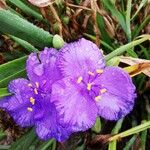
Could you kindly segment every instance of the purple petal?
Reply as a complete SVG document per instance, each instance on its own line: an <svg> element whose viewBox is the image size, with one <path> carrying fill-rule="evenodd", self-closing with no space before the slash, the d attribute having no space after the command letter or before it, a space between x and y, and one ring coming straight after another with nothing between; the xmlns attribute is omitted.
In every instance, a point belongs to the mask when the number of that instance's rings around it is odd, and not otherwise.
<svg viewBox="0 0 150 150"><path fill-rule="evenodd" d="M95 44L90 41L87 40L83 38L79 40L78 41L67 44L60 50L60 55L59 59L58 64L64 76L75 76L73 77L81 76L88 72L89 71L93 71L96 69L100 69L104 67L105 65L102 54L101 54L100 50Z"/></svg>
<svg viewBox="0 0 150 150"><path fill-rule="evenodd" d="M38 135L41 139L48 140L46 139L54 138L58 140L58 141L62 141L66 139L70 134L70 133L67 127L65 128L61 126L60 125L58 121L59 121L59 118L57 118L57 113L54 104L51 103L49 98L47 97L43 98L45 99L41 99L41 102L39 106L36 106L34 120L35 118L36 126L36 131Z"/></svg>
<svg viewBox="0 0 150 150"><path fill-rule="evenodd" d="M93 81L99 83L100 83L101 87L107 90L106 93L102 94L102 99L97 103L99 108L99 115L107 119L112 120L117 120L126 115L133 109L134 101L136 96L135 91L135 87L129 75L120 68L118 67L106 67L100 77L96 79L98 81Z"/></svg>
<svg viewBox="0 0 150 150"><path fill-rule="evenodd" d="M135 92L135 88L134 84L133 84L130 76L122 69L118 67L106 67L104 70L104 71L101 75L98 80L99 83L101 84L102 88L106 88L108 92L112 94L123 98L127 100L125 101L129 101L134 102L135 96L136 98Z"/></svg>
<svg viewBox="0 0 150 150"><path fill-rule="evenodd" d="M91 127L92 127L95 122L97 115L97 111L98 111L94 101L90 100L87 93L81 89L81 91L79 90L77 86L72 83L71 79L67 78L65 78L53 84L52 91L52 101L54 101L57 110L59 114L63 119L61 121L66 123L69 124L73 131L84 131Z"/></svg>
<svg viewBox="0 0 150 150"><path fill-rule="evenodd" d="M104 118L108 120L118 120L123 117L127 115L133 108L134 104L135 103L131 101L127 101L127 100L109 93L106 93L102 95L101 99L97 104L99 111L99 115Z"/></svg>
<svg viewBox="0 0 150 150"><path fill-rule="evenodd" d="M15 96L8 96L10 97L5 97L4 99L0 101L0 107L4 109L9 112L9 113L13 118L16 123L22 127L32 126L34 122L33 119L33 113L28 111L27 109L28 105L28 104L26 101L25 103L21 100L19 99Z"/></svg>
<svg viewBox="0 0 150 150"><path fill-rule="evenodd" d="M56 50L52 48L46 48L40 53L39 60L37 54L35 53L30 54L30 55L27 61L27 67L26 65L27 72L29 79L33 82L38 82L42 88L43 89L47 90L45 91L50 91L51 89L51 84L55 81L61 78L61 75L56 65L56 59L58 54L57 50Z"/></svg>
<svg viewBox="0 0 150 150"><path fill-rule="evenodd" d="M10 96L9 96L5 98L1 101L0 102L0 107L4 109L10 113L10 114L16 122L19 125L23 127L32 125L33 123L33 113L28 111L27 109L30 105L30 103L29 98L33 96L33 92L31 88L27 85L30 83L29 81L25 79L19 78L20 79L16 79L10 82L9 87L8 87L10 92L16 95Z"/></svg>

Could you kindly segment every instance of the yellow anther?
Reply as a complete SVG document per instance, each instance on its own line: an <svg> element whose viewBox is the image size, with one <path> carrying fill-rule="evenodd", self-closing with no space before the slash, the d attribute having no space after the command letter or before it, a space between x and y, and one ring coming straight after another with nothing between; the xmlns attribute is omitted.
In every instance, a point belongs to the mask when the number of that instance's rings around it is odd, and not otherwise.
<svg viewBox="0 0 150 150"><path fill-rule="evenodd" d="M30 83L27 85L30 87L32 87L32 84Z"/></svg>
<svg viewBox="0 0 150 150"><path fill-rule="evenodd" d="M38 92L36 88L34 90L35 95L36 94L38 94Z"/></svg>
<svg viewBox="0 0 150 150"><path fill-rule="evenodd" d="M95 101L97 101L97 103L100 99L101 101L101 96L100 95L95 97Z"/></svg>
<svg viewBox="0 0 150 150"><path fill-rule="evenodd" d="M87 90L91 90L92 86L91 82L90 84L89 82L87 85Z"/></svg>
<svg viewBox="0 0 150 150"><path fill-rule="evenodd" d="M100 92L102 94L108 91L105 89L101 89Z"/></svg>
<svg viewBox="0 0 150 150"><path fill-rule="evenodd" d="M79 78L78 76L77 82L78 84L82 82L81 81L83 80L83 77L81 75Z"/></svg>
<svg viewBox="0 0 150 150"><path fill-rule="evenodd" d="M27 109L30 113L31 112L34 110L30 107L27 107Z"/></svg>
<svg viewBox="0 0 150 150"><path fill-rule="evenodd" d="M39 88L39 83L37 82L35 82L36 87Z"/></svg>
<svg viewBox="0 0 150 150"><path fill-rule="evenodd" d="M88 71L88 74L92 76L94 76L94 73L90 71Z"/></svg>
<svg viewBox="0 0 150 150"><path fill-rule="evenodd" d="M102 69L98 69L95 71L99 74L103 73L103 70Z"/></svg>
<svg viewBox="0 0 150 150"><path fill-rule="evenodd" d="M35 99L32 97L30 97L30 101L33 106L35 103Z"/></svg>

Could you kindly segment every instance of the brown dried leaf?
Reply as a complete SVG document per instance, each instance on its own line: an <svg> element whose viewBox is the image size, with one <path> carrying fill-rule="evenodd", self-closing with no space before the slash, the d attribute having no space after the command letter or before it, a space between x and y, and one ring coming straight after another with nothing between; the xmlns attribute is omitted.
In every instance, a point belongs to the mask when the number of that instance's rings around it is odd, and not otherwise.
<svg viewBox="0 0 150 150"><path fill-rule="evenodd" d="M52 0L28 0L30 3L38 7L45 7L49 5L55 1Z"/></svg>
<svg viewBox="0 0 150 150"><path fill-rule="evenodd" d="M137 74L143 73L148 76L150 77L150 61L148 60L135 58L129 57L120 56L120 62L122 62L129 65L132 65L123 69L125 70L132 76L139 75Z"/></svg>

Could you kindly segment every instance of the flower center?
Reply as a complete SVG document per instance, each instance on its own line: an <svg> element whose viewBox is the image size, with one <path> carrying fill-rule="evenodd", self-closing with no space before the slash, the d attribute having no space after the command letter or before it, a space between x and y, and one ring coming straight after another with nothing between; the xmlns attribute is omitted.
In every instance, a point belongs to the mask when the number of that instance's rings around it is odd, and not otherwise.
<svg viewBox="0 0 150 150"><path fill-rule="evenodd" d="M29 82L28 87L30 87L34 94L33 98L32 96L28 99L30 103L29 106L28 108L27 106L27 110L30 112L34 111L33 110L33 106L35 105L37 99L40 99L37 97L41 97L41 93L43 93L40 89L39 83L37 82L36 82L32 84L30 83Z"/></svg>
<svg viewBox="0 0 150 150"><path fill-rule="evenodd" d="M92 71L88 71L88 72L85 76L85 78L84 78L81 76L78 77L76 83L82 86L82 88L86 88L86 90L91 97L97 102L101 99L102 93L103 95L106 91L107 93L107 89L101 86L99 82L99 80L97 80L99 77L100 79L100 77L103 72L103 70L101 69L96 69L93 73Z"/></svg>

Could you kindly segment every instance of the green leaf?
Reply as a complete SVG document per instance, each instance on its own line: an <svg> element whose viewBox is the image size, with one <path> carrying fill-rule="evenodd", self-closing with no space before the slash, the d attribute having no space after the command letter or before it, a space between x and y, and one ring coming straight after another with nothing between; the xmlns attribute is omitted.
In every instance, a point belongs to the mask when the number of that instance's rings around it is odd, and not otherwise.
<svg viewBox="0 0 150 150"><path fill-rule="evenodd" d="M120 130L122 126L123 121L124 119L123 118L118 121L117 122L111 133L112 134L117 134ZM110 141L108 148L108 150L116 150L117 148L117 141L115 140L111 142Z"/></svg>
<svg viewBox="0 0 150 150"><path fill-rule="evenodd" d="M24 48L30 52L36 52L39 50L37 49L32 45L26 41L23 40L14 36L9 35L13 40Z"/></svg>
<svg viewBox="0 0 150 150"><path fill-rule="evenodd" d="M0 31L6 34L12 35L19 38L24 40L37 47L42 48L47 46L48 47L52 46L52 38L53 36L47 32L40 28L36 26L24 19L15 14L12 13L8 10L2 10L4 9L0 10Z"/></svg>
<svg viewBox="0 0 150 150"><path fill-rule="evenodd" d="M124 137L134 134L136 134L149 128L150 128L150 121L147 121L147 122L132 128L123 132L109 138L109 141L112 141L117 140Z"/></svg>
<svg viewBox="0 0 150 150"><path fill-rule="evenodd" d="M43 18L41 14L36 11L32 8L31 8L22 1L20 0L14 0L16 1L12 0L6 0L10 2L11 2L11 3L19 8L24 12L29 15L34 17L39 20L42 20Z"/></svg>
<svg viewBox="0 0 150 150"><path fill-rule="evenodd" d="M131 150L131 147L134 143L137 137L137 135L135 135L128 141L123 149L124 150Z"/></svg>
<svg viewBox="0 0 150 150"><path fill-rule="evenodd" d="M56 140L52 139L48 141L43 143L39 148L39 150L46 150L51 148L51 145L53 145L55 141Z"/></svg>
<svg viewBox="0 0 150 150"><path fill-rule="evenodd" d="M150 39L150 35L144 35L139 37L141 37L141 38L137 40L131 42L127 44L122 46L119 48L118 48L112 52L105 56L105 60L107 61L112 58L116 56L121 55L121 54L129 49L134 47L135 46L140 44L145 41Z"/></svg>
<svg viewBox="0 0 150 150"><path fill-rule="evenodd" d="M8 92L7 88L0 88L0 98L6 96L10 95L12 94Z"/></svg>
<svg viewBox="0 0 150 150"><path fill-rule="evenodd" d="M0 80L0 87L3 88L9 85L7 84L12 80L17 78L21 78L22 76L22 78L26 77L26 73L25 69L19 71L15 73L14 73L11 75L7 77L2 80Z"/></svg>
<svg viewBox="0 0 150 150"><path fill-rule="evenodd" d="M138 13L144 5L147 5L145 4L149 1L147 0L142 0L137 10L131 19L131 20L135 18L136 17Z"/></svg>
<svg viewBox="0 0 150 150"><path fill-rule="evenodd" d="M109 9L114 17L116 17L116 19L117 19L119 23L122 27L126 34L126 24L124 16L119 12L113 3L109 0L102 0L103 4L105 5L107 9Z"/></svg>
<svg viewBox="0 0 150 150"><path fill-rule="evenodd" d="M126 33L128 40L129 43L131 40L131 31L130 24L131 10L132 0L128 0L127 5L126 19Z"/></svg>
<svg viewBox="0 0 150 150"><path fill-rule="evenodd" d="M92 131L97 132L95 133L99 133L101 130L101 121L99 117L96 119L96 121L93 127L92 126Z"/></svg>
<svg viewBox="0 0 150 150"><path fill-rule="evenodd" d="M19 58L4 64L0 65L0 81L12 75L13 74L22 70L25 68L25 64L27 57L28 56L24 56L24 57Z"/></svg>
<svg viewBox="0 0 150 150"><path fill-rule="evenodd" d="M97 13L97 23L101 33L101 36L102 40L109 44L111 44L111 40L106 30L104 29L106 28L104 20L102 16Z"/></svg>
<svg viewBox="0 0 150 150"><path fill-rule="evenodd" d="M32 129L29 131L19 139L11 145L10 150L28 150L30 146L31 146L34 141L35 139L36 141L36 135L34 129Z"/></svg>

